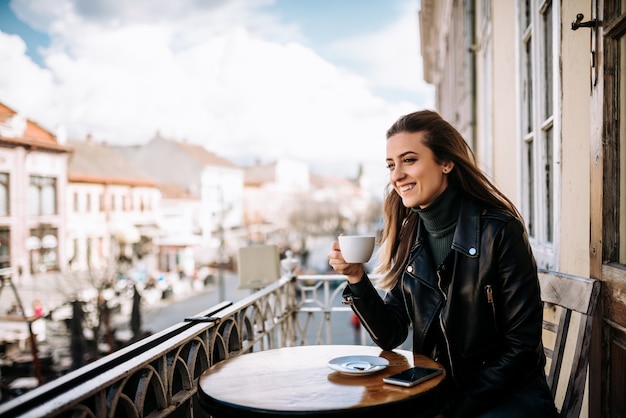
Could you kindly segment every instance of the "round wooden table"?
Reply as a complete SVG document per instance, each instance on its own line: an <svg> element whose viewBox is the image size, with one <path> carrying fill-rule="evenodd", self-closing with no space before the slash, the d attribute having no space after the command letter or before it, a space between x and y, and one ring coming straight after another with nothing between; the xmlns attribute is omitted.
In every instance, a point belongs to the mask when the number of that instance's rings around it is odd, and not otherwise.
<svg viewBox="0 0 626 418"><path fill-rule="evenodd" d="M213 366L200 376L198 392L201 406L214 417L236 418L279 416L367 417L371 416L404 417L431 417L436 415L441 403L438 387L445 377L444 373L411 389L382 382L384 377L416 365L442 367L438 363L426 357L404 350L384 351L376 347L353 345L313 345L282 348L245 354L225 360ZM373 374L361 375L346 375L330 368L327 363L333 358L354 355L367 355L385 357L389 362L389 366Z"/></svg>

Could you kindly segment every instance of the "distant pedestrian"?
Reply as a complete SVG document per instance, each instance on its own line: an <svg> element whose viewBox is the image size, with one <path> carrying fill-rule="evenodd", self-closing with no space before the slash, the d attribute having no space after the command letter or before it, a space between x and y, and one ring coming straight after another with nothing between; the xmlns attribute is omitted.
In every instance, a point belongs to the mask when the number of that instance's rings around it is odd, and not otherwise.
<svg viewBox="0 0 626 418"><path fill-rule="evenodd" d="M19 305L15 302L13 302L10 309L7 311L8 315L12 315L19 316L23 315L23 312Z"/></svg>
<svg viewBox="0 0 626 418"><path fill-rule="evenodd" d="M43 315L43 306L38 298L33 301L33 308L35 317L42 317Z"/></svg>

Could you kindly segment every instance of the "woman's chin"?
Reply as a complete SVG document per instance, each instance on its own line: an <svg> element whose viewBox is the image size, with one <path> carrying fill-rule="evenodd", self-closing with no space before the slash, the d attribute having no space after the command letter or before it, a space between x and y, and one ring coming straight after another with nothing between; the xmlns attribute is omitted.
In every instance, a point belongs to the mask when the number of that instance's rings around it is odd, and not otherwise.
<svg viewBox="0 0 626 418"><path fill-rule="evenodd" d="M408 208L418 207L418 202L414 199L406 198L402 198L403 205Z"/></svg>

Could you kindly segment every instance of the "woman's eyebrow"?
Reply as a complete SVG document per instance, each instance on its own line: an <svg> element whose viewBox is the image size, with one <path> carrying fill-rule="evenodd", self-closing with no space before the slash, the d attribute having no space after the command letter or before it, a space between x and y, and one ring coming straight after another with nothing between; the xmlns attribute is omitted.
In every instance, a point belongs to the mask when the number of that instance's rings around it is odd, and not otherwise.
<svg viewBox="0 0 626 418"><path fill-rule="evenodd" d="M418 153L414 151L406 151L400 154L396 157L395 158L403 158L407 156L412 154L414 155L418 155ZM393 158L394 157L387 157L387 160L392 160Z"/></svg>

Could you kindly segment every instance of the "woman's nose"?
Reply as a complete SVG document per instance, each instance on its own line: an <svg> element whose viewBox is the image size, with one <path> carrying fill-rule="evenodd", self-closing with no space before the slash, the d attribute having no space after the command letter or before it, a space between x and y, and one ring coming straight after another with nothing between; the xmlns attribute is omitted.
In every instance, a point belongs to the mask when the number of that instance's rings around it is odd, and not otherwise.
<svg viewBox="0 0 626 418"><path fill-rule="evenodd" d="M400 169L396 167L395 169L390 172L390 180L392 181L396 181L402 179L404 176L404 174L401 169Z"/></svg>

